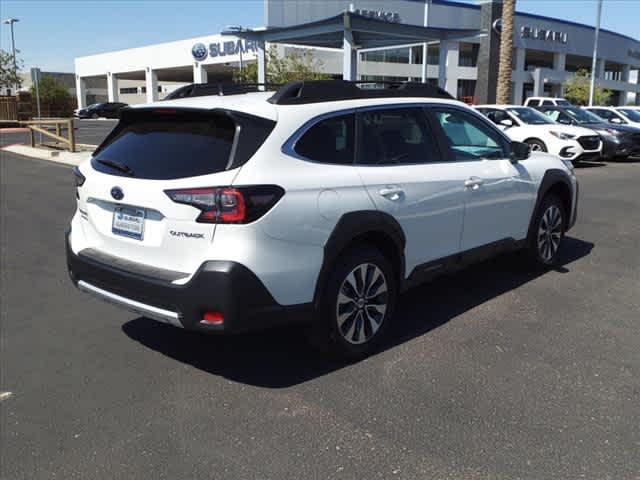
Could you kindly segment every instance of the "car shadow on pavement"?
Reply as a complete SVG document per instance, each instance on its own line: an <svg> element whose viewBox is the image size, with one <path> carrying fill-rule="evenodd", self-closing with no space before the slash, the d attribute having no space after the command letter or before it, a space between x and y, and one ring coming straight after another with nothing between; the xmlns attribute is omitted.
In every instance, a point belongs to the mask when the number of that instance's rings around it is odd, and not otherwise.
<svg viewBox="0 0 640 480"><path fill-rule="evenodd" d="M270 388L286 388L312 379L342 368L349 363L328 359L312 349L301 328L283 328L259 333L225 337L205 335L180 329L141 317L122 325L124 333L144 346L178 361L215 375L246 384ZM386 350L427 333L474 307L514 289L546 273L545 271L532 271L523 266L516 254L507 254L468 268L458 273L440 277L433 281L410 290L402 295L389 338L380 350ZM567 236L562 248L562 263L555 271L569 274L571 263L590 254L594 244Z"/></svg>
<svg viewBox="0 0 640 480"><path fill-rule="evenodd" d="M608 164L607 163L600 161L583 161L576 163L574 167L577 169L584 169L593 168L604 167Z"/></svg>

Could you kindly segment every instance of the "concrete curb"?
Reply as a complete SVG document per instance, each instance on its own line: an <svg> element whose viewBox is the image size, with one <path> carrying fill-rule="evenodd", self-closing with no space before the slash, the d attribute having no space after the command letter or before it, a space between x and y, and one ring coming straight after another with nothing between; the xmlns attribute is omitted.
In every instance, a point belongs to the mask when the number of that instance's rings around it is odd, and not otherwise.
<svg viewBox="0 0 640 480"><path fill-rule="evenodd" d="M41 149L23 145L8 145L10 146L3 147L2 150L36 159L46 160L68 165L78 165L91 158L92 152L79 152L73 153L65 151L60 151Z"/></svg>

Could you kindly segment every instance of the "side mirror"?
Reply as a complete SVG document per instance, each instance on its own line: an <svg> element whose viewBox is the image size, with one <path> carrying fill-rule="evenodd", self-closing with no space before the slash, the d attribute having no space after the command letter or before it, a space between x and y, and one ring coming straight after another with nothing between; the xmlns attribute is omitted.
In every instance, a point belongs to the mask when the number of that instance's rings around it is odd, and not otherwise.
<svg viewBox="0 0 640 480"><path fill-rule="evenodd" d="M571 121L567 119L561 118L560 117L557 121L557 123L568 125L572 124L571 123Z"/></svg>
<svg viewBox="0 0 640 480"><path fill-rule="evenodd" d="M610 119L610 123L618 124L622 124L624 122L619 118L615 117Z"/></svg>
<svg viewBox="0 0 640 480"><path fill-rule="evenodd" d="M512 120L508 119L503 119L505 120L500 121L500 125L505 127L508 128L513 127L514 125Z"/></svg>
<svg viewBox="0 0 640 480"><path fill-rule="evenodd" d="M521 142L513 141L511 144L511 152L510 159L511 163L516 163L521 160L525 160L525 159L529 158L531 150L529 144Z"/></svg>

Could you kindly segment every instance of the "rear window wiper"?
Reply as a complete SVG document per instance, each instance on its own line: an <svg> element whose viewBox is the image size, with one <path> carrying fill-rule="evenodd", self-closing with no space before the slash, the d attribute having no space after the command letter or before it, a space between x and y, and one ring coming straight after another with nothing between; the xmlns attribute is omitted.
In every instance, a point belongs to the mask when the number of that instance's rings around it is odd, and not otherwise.
<svg viewBox="0 0 640 480"><path fill-rule="evenodd" d="M135 176L134 172L131 168L124 164L110 160L106 159L98 159L97 162L125 173L130 176Z"/></svg>

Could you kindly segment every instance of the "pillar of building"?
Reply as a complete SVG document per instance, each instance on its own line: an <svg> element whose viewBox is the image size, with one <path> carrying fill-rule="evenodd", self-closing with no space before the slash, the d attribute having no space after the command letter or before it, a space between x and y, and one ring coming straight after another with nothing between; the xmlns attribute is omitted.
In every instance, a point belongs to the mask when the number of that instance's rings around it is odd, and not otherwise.
<svg viewBox="0 0 640 480"><path fill-rule="evenodd" d="M151 67L147 67L145 71L146 100L148 104L158 100L158 82L157 73Z"/></svg>
<svg viewBox="0 0 640 480"><path fill-rule="evenodd" d="M207 71L204 65L199 62L194 62L193 67L193 83L202 84L206 84L208 81L208 76Z"/></svg>
<svg viewBox="0 0 640 480"><path fill-rule="evenodd" d="M447 61L449 45L447 40L441 40L439 47L438 75L438 86L444 89L446 88L447 76Z"/></svg>
<svg viewBox="0 0 640 480"><path fill-rule="evenodd" d="M427 44L426 42L422 44L423 56L421 70L421 79L422 83L426 83L428 78L427 76L428 60L428 42Z"/></svg>
<svg viewBox="0 0 640 480"><path fill-rule="evenodd" d="M116 74L109 72L107 74L107 96L109 102L118 102L119 95L118 86L118 79Z"/></svg>
<svg viewBox="0 0 640 480"><path fill-rule="evenodd" d="M544 83L543 68L536 68L533 72L533 81L534 85L533 90L533 96L544 96Z"/></svg>
<svg viewBox="0 0 640 480"><path fill-rule="evenodd" d="M447 47L445 73L445 90L453 96L454 98L457 97L458 87L458 77L455 73L459 64L459 42L450 42L449 40Z"/></svg>
<svg viewBox="0 0 640 480"><path fill-rule="evenodd" d="M498 73L500 42L500 36L493 27L495 22L502 17L502 0L486 0L481 4L480 17L480 28L488 33L480 39L480 45L477 64L477 77L475 93L476 101L480 104L493 104L496 100L496 94Z"/></svg>
<svg viewBox="0 0 640 480"><path fill-rule="evenodd" d="M553 69L556 70L560 71L564 71L566 67L566 54L564 53L554 53L553 56Z"/></svg>
<svg viewBox="0 0 640 480"><path fill-rule="evenodd" d="M513 103L516 105L521 105L524 101L524 81L521 80L522 74L525 70L526 49L522 48L515 48L515 74L514 76L516 80L514 81L512 97L513 97Z"/></svg>
<svg viewBox="0 0 640 480"><path fill-rule="evenodd" d="M605 59L601 58L597 60L596 65L596 78L604 78L605 68Z"/></svg>
<svg viewBox="0 0 640 480"><path fill-rule="evenodd" d="M265 50L266 46L264 42L259 41L257 44L256 60L257 62L257 80L259 84L266 84L266 59ZM264 87L260 86L259 89L264 91Z"/></svg>
<svg viewBox="0 0 640 480"><path fill-rule="evenodd" d="M343 79L346 80L353 81L357 80L357 51L355 48L352 32L345 28L343 38Z"/></svg>
<svg viewBox="0 0 640 480"><path fill-rule="evenodd" d="M78 75L76 75L76 87L77 105L79 109L86 107L86 83L84 79Z"/></svg>

